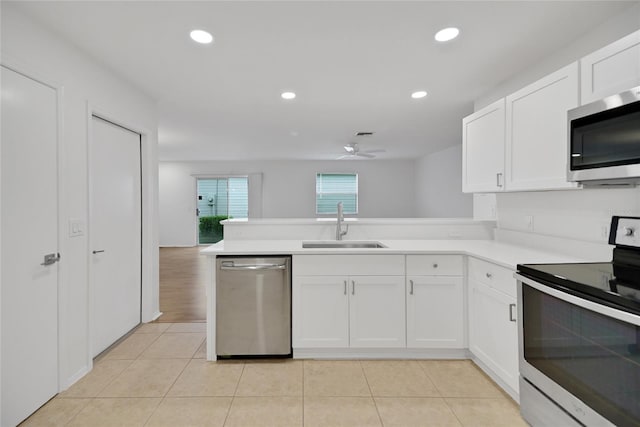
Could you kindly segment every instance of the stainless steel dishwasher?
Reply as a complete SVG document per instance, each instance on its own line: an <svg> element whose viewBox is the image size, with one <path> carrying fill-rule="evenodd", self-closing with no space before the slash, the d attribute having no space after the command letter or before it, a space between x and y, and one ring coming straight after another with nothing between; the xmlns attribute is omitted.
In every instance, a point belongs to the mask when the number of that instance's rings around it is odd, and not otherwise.
<svg viewBox="0 0 640 427"><path fill-rule="evenodd" d="M216 351L218 357L227 357L238 356L242 357L269 356L290 357L292 353L291 340L291 256L237 257L221 257L216 258Z"/></svg>

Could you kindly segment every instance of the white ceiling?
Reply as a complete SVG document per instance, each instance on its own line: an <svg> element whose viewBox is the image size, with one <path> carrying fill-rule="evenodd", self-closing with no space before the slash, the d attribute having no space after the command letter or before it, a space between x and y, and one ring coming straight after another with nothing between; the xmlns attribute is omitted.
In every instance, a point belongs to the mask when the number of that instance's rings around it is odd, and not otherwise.
<svg viewBox="0 0 640 427"><path fill-rule="evenodd" d="M375 136L360 142L363 149L387 149L377 158L415 158L461 142L461 118L471 112L473 101L491 88L567 44L634 2L594 1L489 2L479 1L404 2L394 1L279 1L215 1L67 2L22 2L23 10L82 49L157 100L159 107L159 139L161 160L336 159L357 131L375 131ZM461 35L456 41L440 44L433 40L434 32L449 25L461 28ZM215 44L199 46L189 39L190 29L203 28L214 34ZM430 94L422 100L410 99L410 92L426 89ZM298 98L284 102L279 95L286 90L296 91Z"/></svg>

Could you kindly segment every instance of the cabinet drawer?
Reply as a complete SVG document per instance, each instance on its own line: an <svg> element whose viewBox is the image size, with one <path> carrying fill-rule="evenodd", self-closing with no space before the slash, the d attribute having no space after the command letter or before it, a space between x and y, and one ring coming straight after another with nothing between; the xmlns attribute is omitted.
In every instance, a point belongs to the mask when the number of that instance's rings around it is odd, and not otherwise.
<svg viewBox="0 0 640 427"><path fill-rule="evenodd" d="M482 283L512 297L516 297L516 281L514 277L514 271L488 262L471 257L469 257L468 272L470 280Z"/></svg>
<svg viewBox="0 0 640 427"><path fill-rule="evenodd" d="M463 276L463 259L461 255L407 255L406 264L407 262L407 275L445 276Z"/></svg>
<svg viewBox="0 0 640 427"><path fill-rule="evenodd" d="M343 255L293 255L292 271L294 276L315 276L319 275L326 276L380 275L405 275L405 265L404 255L366 255L347 254Z"/></svg>

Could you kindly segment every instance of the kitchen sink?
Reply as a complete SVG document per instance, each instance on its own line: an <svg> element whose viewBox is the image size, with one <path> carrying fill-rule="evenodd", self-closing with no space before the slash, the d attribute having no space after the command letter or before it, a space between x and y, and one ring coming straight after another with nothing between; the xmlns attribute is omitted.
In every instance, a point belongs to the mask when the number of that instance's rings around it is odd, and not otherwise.
<svg viewBox="0 0 640 427"><path fill-rule="evenodd" d="M377 241L302 241L302 248L384 248L388 247Z"/></svg>

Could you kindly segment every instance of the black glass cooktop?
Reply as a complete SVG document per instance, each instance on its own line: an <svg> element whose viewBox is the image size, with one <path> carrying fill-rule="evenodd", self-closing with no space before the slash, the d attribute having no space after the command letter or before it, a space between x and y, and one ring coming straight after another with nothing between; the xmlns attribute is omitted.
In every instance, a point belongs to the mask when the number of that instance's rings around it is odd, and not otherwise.
<svg viewBox="0 0 640 427"><path fill-rule="evenodd" d="M580 297L612 307L640 314L640 266L633 266L611 262L604 263L577 263L555 264L530 264L518 265L518 272L522 275L543 284Z"/></svg>

